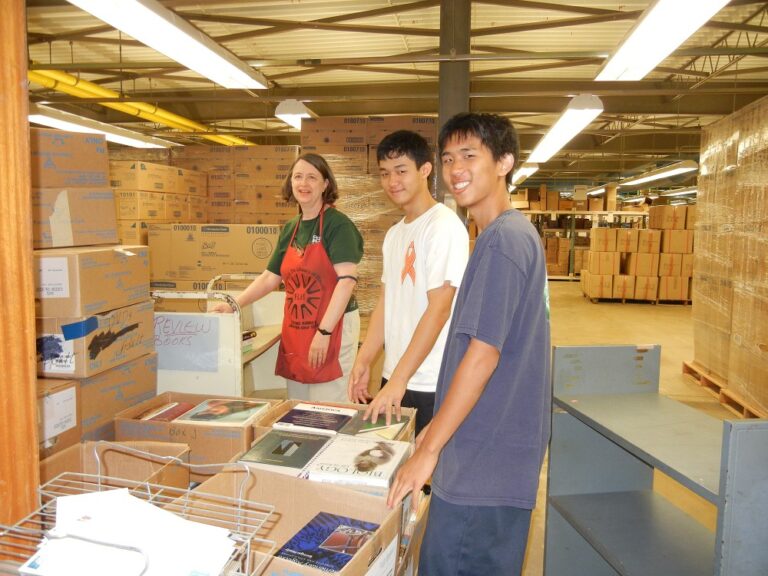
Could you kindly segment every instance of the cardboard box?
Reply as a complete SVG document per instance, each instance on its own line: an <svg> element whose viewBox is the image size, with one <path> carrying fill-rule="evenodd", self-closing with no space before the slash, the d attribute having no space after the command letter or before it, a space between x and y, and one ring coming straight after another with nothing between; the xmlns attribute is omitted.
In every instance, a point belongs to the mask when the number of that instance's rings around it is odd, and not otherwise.
<svg viewBox="0 0 768 576"><path fill-rule="evenodd" d="M595 197L588 197L588 211L605 211L605 201L603 196L597 196Z"/></svg>
<svg viewBox="0 0 768 576"><path fill-rule="evenodd" d="M613 298L613 275L598 275L587 272L585 279L586 295L590 298Z"/></svg>
<svg viewBox="0 0 768 576"><path fill-rule="evenodd" d="M590 250L597 252L615 252L617 243L617 229L613 228L592 228L590 231Z"/></svg>
<svg viewBox="0 0 768 576"><path fill-rule="evenodd" d="M588 263L587 267L590 273L594 275L618 275L620 271L620 264L621 262L620 253L616 252L596 252L591 250L588 254Z"/></svg>
<svg viewBox="0 0 768 576"><path fill-rule="evenodd" d="M658 288L658 300L673 300L677 301L689 299L689 278L680 276L665 276L661 275L659 279Z"/></svg>
<svg viewBox="0 0 768 576"><path fill-rule="evenodd" d="M118 235L120 243L132 245L148 245L148 238L149 224L158 222L147 220L117 220Z"/></svg>
<svg viewBox="0 0 768 576"><path fill-rule="evenodd" d="M620 299L634 299L635 287L635 277L626 275L615 275L613 278L613 298Z"/></svg>
<svg viewBox="0 0 768 576"><path fill-rule="evenodd" d="M176 192L178 173L177 168L170 166L139 161L129 161L113 161L109 163L110 173L110 184L113 188L125 190L135 190L172 193Z"/></svg>
<svg viewBox="0 0 768 576"><path fill-rule="evenodd" d="M110 441L115 439L114 418L120 412L155 397L157 393L157 373L158 357L155 351L113 367L99 374L80 379L82 440L105 440Z"/></svg>
<svg viewBox="0 0 768 576"><path fill-rule="evenodd" d="M617 238L616 243L616 250L619 252L638 252L639 229L617 229L616 234Z"/></svg>
<svg viewBox="0 0 768 576"><path fill-rule="evenodd" d="M78 380L37 379L37 397L39 432L40 458L45 458L63 450L80 442L81 431L80 422L80 388Z"/></svg>
<svg viewBox="0 0 768 576"><path fill-rule="evenodd" d="M136 304L90 316L37 318L36 323L37 370L39 375L51 378L80 378L100 373L120 364L154 351L153 314L153 304L150 299Z"/></svg>
<svg viewBox="0 0 768 576"><path fill-rule="evenodd" d="M165 212L167 220L174 222L189 222L189 207L188 196L181 194L166 194L164 199L165 201Z"/></svg>
<svg viewBox="0 0 768 576"><path fill-rule="evenodd" d="M196 404L211 398L231 398L226 396L219 396L166 392L118 413L114 418L116 440L120 441L135 440L166 442L180 442L189 445L190 451L189 462L193 465L218 464L227 462L249 449L254 438L254 426L240 427L190 424L169 422L136 420L135 417L147 410L173 401L182 401ZM205 479L217 471L213 468L209 470L193 470L191 476L193 480ZM272 406L258 424L271 415L272 411L281 404L282 400L249 399L269 402Z"/></svg>
<svg viewBox="0 0 768 576"><path fill-rule="evenodd" d="M688 277L693 277L694 265L694 254L683 254L681 266L681 276Z"/></svg>
<svg viewBox="0 0 768 576"><path fill-rule="evenodd" d="M686 219L687 205L661 205L659 206L651 206L649 210L649 227L655 229L686 229Z"/></svg>
<svg viewBox="0 0 768 576"><path fill-rule="evenodd" d="M642 277L651 276L656 277L659 273L659 263L660 255L647 253L628 253L625 261L624 272L628 275Z"/></svg>
<svg viewBox="0 0 768 576"><path fill-rule="evenodd" d="M313 482L253 468L249 474L241 469L223 471L205 482L189 495L183 504L193 514L196 509L209 510L220 496L265 504L274 507L276 518L268 520L259 536L274 541L278 550L321 511L379 524L374 536L363 545L341 571L335 573L341 576L360 576L364 574L394 574L396 570L402 507L388 508L385 499L351 490L345 487ZM263 573L278 576L323 576L326 572L270 555ZM264 545L255 540L252 544L256 564L271 551Z"/></svg>
<svg viewBox="0 0 768 576"><path fill-rule="evenodd" d="M32 188L33 246L39 248L66 247L117 243L118 239L115 211L114 192L108 188Z"/></svg>
<svg viewBox="0 0 768 576"><path fill-rule="evenodd" d="M83 134L43 128L30 128L31 163L31 184L33 188L96 187L105 187L109 185L109 169L107 145L103 134Z"/></svg>
<svg viewBox="0 0 768 576"><path fill-rule="evenodd" d="M365 138L368 132L368 125L369 121L367 117L351 116L327 116L316 118L303 118L301 122L301 130L302 136L306 133L310 133L314 132L319 133L323 132L346 131Z"/></svg>
<svg viewBox="0 0 768 576"><path fill-rule="evenodd" d="M149 244L152 252L151 267L151 278L187 280L208 280L219 274L240 274L259 273L264 271L275 247L280 230L280 226L262 225L208 225L191 223L189 224L171 224L151 225L149 235Z"/></svg>
<svg viewBox="0 0 768 576"><path fill-rule="evenodd" d="M35 313L38 318L58 317L69 318L83 317L141 302L149 298L149 251L146 246L132 245L114 245L101 247L58 248L34 251L36 292L35 297Z"/></svg>
<svg viewBox="0 0 768 576"><path fill-rule="evenodd" d="M155 192L132 190L117 190L115 198L116 204L116 212L118 220L148 220L160 222L166 221L166 204L165 200L166 194Z"/></svg>
<svg viewBox="0 0 768 576"><path fill-rule="evenodd" d="M551 210L554 211L559 209L560 193L556 190L547 190L546 195L546 200L547 210Z"/></svg>
<svg viewBox="0 0 768 576"><path fill-rule="evenodd" d="M694 234L694 230L674 230L666 229L662 231L662 239L661 252L667 253L686 254L693 253Z"/></svg>
<svg viewBox="0 0 768 576"><path fill-rule="evenodd" d="M682 276L682 254L677 254L661 253L659 261L659 276Z"/></svg>
<svg viewBox="0 0 768 576"><path fill-rule="evenodd" d="M299 155L300 150L299 146L291 145L258 145L254 146L235 146L230 148L234 162L245 160L258 159L278 159L283 160L288 158L295 160Z"/></svg>
<svg viewBox="0 0 768 576"><path fill-rule="evenodd" d="M208 201L207 197L191 196L188 197L189 207L189 212L190 222L195 223L203 223L207 222L208 208Z"/></svg>
<svg viewBox="0 0 768 576"><path fill-rule="evenodd" d="M638 244L638 252L643 253L659 253L661 246L661 231L652 229L639 229Z"/></svg>
<svg viewBox="0 0 768 576"><path fill-rule="evenodd" d="M696 222L696 205L686 205L686 221L685 228L689 230L694 230Z"/></svg>
<svg viewBox="0 0 768 576"><path fill-rule="evenodd" d="M188 463L189 449L186 444L151 442L135 442L113 443L86 442L78 443L55 455L40 461L40 483L44 484L64 473L84 474L187 489L189 482L189 470L178 463L169 462L169 457Z"/></svg>
<svg viewBox="0 0 768 576"><path fill-rule="evenodd" d="M203 172L194 170L176 167L176 193L185 194L201 197L207 197L207 174Z"/></svg>
<svg viewBox="0 0 768 576"><path fill-rule="evenodd" d="M645 300L656 301L657 299L659 278L656 276L637 276L635 280L635 294L634 298L638 300Z"/></svg>

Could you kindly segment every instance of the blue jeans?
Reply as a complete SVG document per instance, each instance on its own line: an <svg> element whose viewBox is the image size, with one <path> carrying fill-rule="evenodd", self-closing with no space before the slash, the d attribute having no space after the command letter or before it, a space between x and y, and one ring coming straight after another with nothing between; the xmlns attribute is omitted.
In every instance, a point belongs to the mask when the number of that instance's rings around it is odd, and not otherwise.
<svg viewBox="0 0 768 576"><path fill-rule="evenodd" d="M429 510L428 520L419 558L419 576L476 576L480 575L513 576L521 574L530 524L531 510L507 506L475 506L455 505L440 499L433 492Z"/></svg>

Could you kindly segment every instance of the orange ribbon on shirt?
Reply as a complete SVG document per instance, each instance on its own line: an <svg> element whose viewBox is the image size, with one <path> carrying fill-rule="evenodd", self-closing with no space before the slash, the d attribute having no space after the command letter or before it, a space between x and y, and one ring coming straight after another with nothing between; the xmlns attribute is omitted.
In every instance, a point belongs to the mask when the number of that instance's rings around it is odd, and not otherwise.
<svg viewBox="0 0 768 576"><path fill-rule="evenodd" d="M405 281L406 276L409 276L414 284L416 280L416 273L414 264L416 260L416 255L413 241L411 241L406 253L404 264L401 274L401 283Z"/></svg>

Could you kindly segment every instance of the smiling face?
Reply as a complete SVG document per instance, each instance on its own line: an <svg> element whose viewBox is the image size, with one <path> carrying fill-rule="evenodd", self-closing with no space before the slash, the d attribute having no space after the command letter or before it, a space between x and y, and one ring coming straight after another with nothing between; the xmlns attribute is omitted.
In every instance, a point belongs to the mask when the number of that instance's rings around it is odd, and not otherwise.
<svg viewBox="0 0 768 576"><path fill-rule="evenodd" d="M319 170L309 163L304 160L300 159L294 165L291 175L291 184L293 196L301 207L302 211L305 215L316 215L322 206L323 202L323 194L326 188L329 184L329 181L323 177Z"/></svg>
<svg viewBox="0 0 768 576"><path fill-rule="evenodd" d="M381 184L391 201L403 210L419 202L421 195L429 196L427 177L431 171L431 163L425 163L419 168L414 160L405 155L401 155L394 158L387 157L379 162L379 171Z"/></svg>
<svg viewBox="0 0 768 576"><path fill-rule="evenodd" d="M459 206L472 210L495 201L499 194L506 194L505 176L512 169L513 161L511 154L507 154L497 161L490 150L474 134L463 137L456 135L446 142L441 155L443 179Z"/></svg>

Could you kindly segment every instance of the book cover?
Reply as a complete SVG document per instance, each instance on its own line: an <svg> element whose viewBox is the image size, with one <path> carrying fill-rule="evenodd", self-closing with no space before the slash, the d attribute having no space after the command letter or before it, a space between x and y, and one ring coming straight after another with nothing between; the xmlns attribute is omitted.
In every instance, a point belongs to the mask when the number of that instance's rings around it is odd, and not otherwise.
<svg viewBox="0 0 768 576"><path fill-rule="evenodd" d="M325 446L330 437L326 435L319 435L303 434L279 430L272 430L261 438L240 458L240 462L260 468L294 476L298 476L307 463Z"/></svg>
<svg viewBox="0 0 768 576"><path fill-rule="evenodd" d="M285 414L273 424L273 428L302 432L330 435L334 435L347 425L358 413L358 409L307 403L299 403Z"/></svg>
<svg viewBox="0 0 768 576"><path fill-rule="evenodd" d="M339 572L373 535L378 528L378 524L324 512L320 512L298 532L277 552L276 556L327 572Z"/></svg>
<svg viewBox="0 0 768 576"><path fill-rule="evenodd" d="M260 414L269 408L269 402L228 399L210 399L202 402L184 414L174 419L173 422L188 424L229 426L244 426L249 424Z"/></svg>
<svg viewBox="0 0 768 576"><path fill-rule="evenodd" d="M386 424L386 420L384 415L379 415L379 417L375 422L371 421L362 421L360 426L355 435L364 437L381 438L391 440L395 439L400 432L410 420L409 416L402 415L399 423L393 414L389 427Z"/></svg>
<svg viewBox="0 0 768 576"><path fill-rule="evenodd" d="M169 422L191 410L195 405L188 402L172 402L151 408L137 416L136 419L144 421L164 421Z"/></svg>
<svg viewBox="0 0 768 576"><path fill-rule="evenodd" d="M381 488L387 489L396 471L410 452L410 442L393 441L356 436L336 435L326 446L307 466L303 475L311 480L324 482Z"/></svg>

